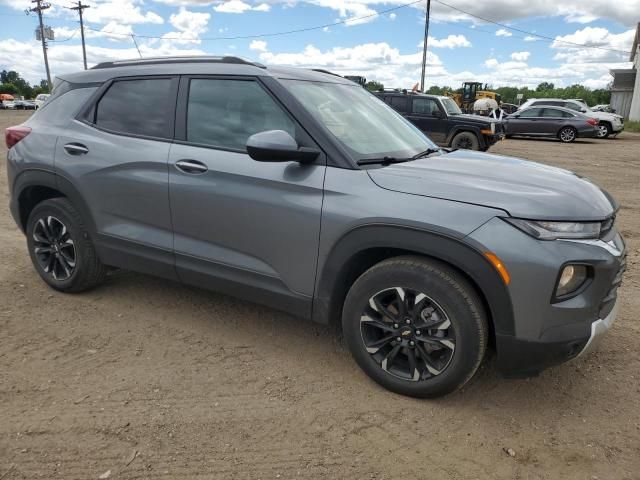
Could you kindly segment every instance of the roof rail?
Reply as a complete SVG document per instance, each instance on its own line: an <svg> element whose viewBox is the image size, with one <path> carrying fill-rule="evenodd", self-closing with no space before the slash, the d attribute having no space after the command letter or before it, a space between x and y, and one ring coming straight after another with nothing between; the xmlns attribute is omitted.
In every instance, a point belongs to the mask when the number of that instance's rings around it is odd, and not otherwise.
<svg viewBox="0 0 640 480"><path fill-rule="evenodd" d="M333 72L323 69L316 68L312 68L311 70L317 72L331 75L341 77L342 79L342 76Z"/></svg>
<svg viewBox="0 0 640 480"><path fill-rule="evenodd" d="M157 57L101 62L90 69L102 69L126 66L158 65L165 64L188 63L213 63L236 64L241 64L255 66L261 68L267 67L259 63L246 60L240 57L230 56L174 56L172 57Z"/></svg>

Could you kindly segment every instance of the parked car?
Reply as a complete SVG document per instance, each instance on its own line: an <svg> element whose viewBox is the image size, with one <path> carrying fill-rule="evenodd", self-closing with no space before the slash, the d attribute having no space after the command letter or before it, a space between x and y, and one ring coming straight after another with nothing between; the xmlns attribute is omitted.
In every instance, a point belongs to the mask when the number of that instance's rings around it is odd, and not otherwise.
<svg viewBox="0 0 640 480"><path fill-rule="evenodd" d="M501 105L500 103L500 109L502 109L506 114L510 114L514 113L519 109L518 105L506 103L502 103Z"/></svg>
<svg viewBox="0 0 640 480"><path fill-rule="evenodd" d="M591 106L591 110L595 112L599 112L616 113L616 110L613 108L608 104L599 104L592 107Z"/></svg>
<svg viewBox="0 0 640 480"><path fill-rule="evenodd" d="M14 107L15 109L24 110L34 110L36 109L36 105L34 101L30 100L15 100L14 103Z"/></svg>
<svg viewBox="0 0 640 480"><path fill-rule="evenodd" d="M597 112L590 109L586 104L576 100L550 99L529 99L521 106L520 110L533 106L539 106L543 105L563 107L583 113L590 117L595 118L598 122L599 129L597 138L606 138L612 134L616 135L623 131L624 127L623 117L619 115L605 112Z"/></svg>
<svg viewBox="0 0 640 480"><path fill-rule="evenodd" d="M35 101L36 109L41 107L46 101L49 98L50 94L40 94L36 97Z"/></svg>
<svg viewBox="0 0 640 480"><path fill-rule="evenodd" d="M614 223L618 206L611 196L583 177L564 170L517 159L464 150L442 150L398 113L361 87L338 76L294 68L268 67L233 57L185 57L109 62L75 74L65 74L55 94L23 124L6 129L11 214L24 233L34 269L49 286L62 292L80 292L101 284L110 266L135 270L263 303L318 322L341 321L345 339L357 363L370 377L392 391L419 397L442 395L461 387L474 375L489 346L496 349L496 367L505 375L530 375L590 351L616 318L616 293L625 265L625 245Z"/></svg>
<svg viewBox="0 0 640 480"><path fill-rule="evenodd" d="M412 123L439 145L459 149L467 149L485 151L492 145L504 138L504 134L502 121L478 115L463 114L454 100L446 96L409 93L396 90L378 92L374 92L375 95L404 116Z"/></svg>
<svg viewBox="0 0 640 480"><path fill-rule="evenodd" d="M529 107L510 115L505 118L507 137L518 136L541 137L554 137L565 143L573 142L577 138L592 138L598 135L598 121L576 111L564 108L544 106L546 107Z"/></svg>
<svg viewBox="0 0 640 480"><path fill-rule="evenodd" d="M0 108L3 109L15 109L15 101L11 100L3 100L1 101L0 102Z"/></svg>

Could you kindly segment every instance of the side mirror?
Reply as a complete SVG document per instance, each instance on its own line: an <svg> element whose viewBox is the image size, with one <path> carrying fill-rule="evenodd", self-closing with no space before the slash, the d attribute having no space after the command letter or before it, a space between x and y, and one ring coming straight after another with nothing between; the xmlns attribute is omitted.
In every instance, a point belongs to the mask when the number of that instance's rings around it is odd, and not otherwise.
<svg viewBox="0 0 640 480"><path fill-rule="evenodd" d="M586 113L587 111L587 109L583 108L582 108L579 110L583 113Z"/></svg>
<svg viewBox="0 0 640 480"><path fill-rule="evenodd" d="M249 137L246 144L247 152L252 159L263 162L278 162L297 161L303 163L313 162L321 152L317 150L303 147L299 147L294 138L288 133L282 130L271 130L257 133Z"/></svg>
<svg viewBox="0 0 640 480"><path fill-rule="evenodd" d="M439 110L433 110L431 113L432 116L438 118L442 118L442 112Z"/></svg>

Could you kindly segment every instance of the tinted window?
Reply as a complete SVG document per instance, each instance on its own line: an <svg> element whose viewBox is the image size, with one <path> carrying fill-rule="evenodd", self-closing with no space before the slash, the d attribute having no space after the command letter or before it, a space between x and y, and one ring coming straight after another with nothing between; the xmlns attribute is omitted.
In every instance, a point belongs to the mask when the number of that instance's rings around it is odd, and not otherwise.
<svg viewBox="0 0 640 480"><path fill-rule="evenodd" d="M175 100L172 96L171 79L144 79L140 80L126 80L114 82L96 105L95 124L100 127L117 132L163 138L171 138L170 126L172 122L171 117Z"/></svg>
<svg viewBox="0 0 640 480"><path fill-rule="evenodd" d="M432 115L434 112L439 113L440 111L436 101L432 99L420 98L414 98L412 104L412 113L430 115Z"/></svg>
<svg viewBox="0 0 640 480"><path fill-rule="evenodd" d="M567 112L561 110L550 108L545 108L542 115L543 117L556 118L567 118L575 116Z"/></svg>
<svg viewBox="0 0 640 480"><path fill-rule="evenodd" d="M566 102L563 106L570 109L577 111L581 111L582 109L583 108L579 105L575 103L571 102Z"/></svg>
<svg viewBox="0 0 640 480"><path fill-rule="evenodd" d="M530 109L520 112L519 116L522 118L540 117L543 109L539 108L530 108Z"/></svg>
<svg viewBox="0 0 640 480"><path fill-rule="evenodd" d="M390 105L396 110L402 112L406 112L407 110L407 99L406 97L394 96L396 97L391 97L391 101Z"/></svg>
<svg viewBox="0 0 640 480"><path fill-rule="evenodd" d="M194 143L204 144L232 149L245 150L247 139L253 134L269 130L283 130L295 137L295 123L256 81L205 79L193 79L190 83L187 117L187 140Z"/></svg>

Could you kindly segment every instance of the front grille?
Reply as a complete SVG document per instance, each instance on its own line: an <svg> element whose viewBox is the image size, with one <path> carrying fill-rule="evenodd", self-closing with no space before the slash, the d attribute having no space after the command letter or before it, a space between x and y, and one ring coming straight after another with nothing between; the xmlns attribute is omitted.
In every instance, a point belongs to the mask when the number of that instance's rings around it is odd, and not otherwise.
<svg viewBox="0 0 640 480"><path fill-rule="evenodd" d="M626 251L621 258L619 268L612 282L610 289L602 300L599 309L599 318L605 318L610 313L614 306L617 298L617 291L622 282L624 272L625 272L627 264L626 259Z"/></svg>

